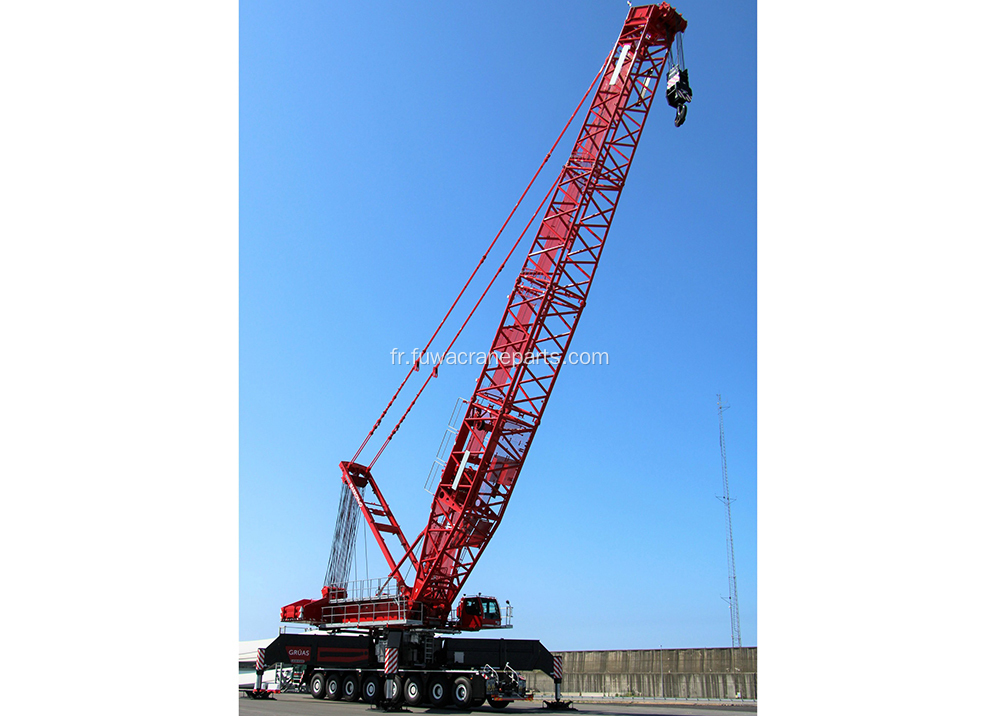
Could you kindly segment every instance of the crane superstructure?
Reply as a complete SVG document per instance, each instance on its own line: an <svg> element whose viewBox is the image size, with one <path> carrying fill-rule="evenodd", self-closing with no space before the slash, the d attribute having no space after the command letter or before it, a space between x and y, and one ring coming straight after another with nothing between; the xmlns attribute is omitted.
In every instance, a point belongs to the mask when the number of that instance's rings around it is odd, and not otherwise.
<svg viewBox="0 0 1000 716"><path fill-rule="evenodd" d="M428 522L414 542L406 539L367 465L352 460L340 463L343 479L389 564L389 577L370 594L352 594L341 584L326 584L321 600L301 600L282 608L282 621L308 623L327 629L368 626L464 630L504 626L494 598L461 600L455 615L451 607L500 523L578 325L632 161L675 37L686 29L687 22L670 5L662 4L631 7L622 31L598 78L596 92L569 158L558 177L551 200L509 297L485 364L458 428L435 489ZM667 90L671 106L679 106L673 76ZM690 97L685 70L679 111ZM412 584L402 577L407 568L414 570Z"/></svg>

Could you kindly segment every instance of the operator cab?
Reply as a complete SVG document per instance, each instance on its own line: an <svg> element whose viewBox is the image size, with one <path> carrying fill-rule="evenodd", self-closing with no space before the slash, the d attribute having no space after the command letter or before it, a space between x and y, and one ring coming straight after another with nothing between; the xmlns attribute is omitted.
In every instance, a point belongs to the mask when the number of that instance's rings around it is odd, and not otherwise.
<svg viewBox="0 0 1000 716"><path fill-rule="evenodd" d="M502 624L501 614L497 598L477 595L475 596L463 596L457 607L457 614L460 626L464 630L478 630L484 628L500 628Z"/></svg>

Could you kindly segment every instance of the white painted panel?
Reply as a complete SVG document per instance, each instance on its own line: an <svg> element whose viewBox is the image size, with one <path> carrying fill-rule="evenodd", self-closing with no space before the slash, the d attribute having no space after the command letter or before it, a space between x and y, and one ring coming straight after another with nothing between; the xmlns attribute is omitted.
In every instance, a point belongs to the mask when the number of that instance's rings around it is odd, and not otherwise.
<svg viewBox="0 0 1000 716"><path fill-rule="evenodd" d="M613 76L609 84L609 87L615 85L618 79L625 61L631 48L630 44L624 46L616 64Z"/></svg>
<svg viewBox="0 0 1000 716"><path fill-rule="evenodd" d="M462 460L456 473L456 475L452 485L452 490L457 489L458 484L463 473L467 463L470 456L470 451L466 450L463 456Z"/></svg>

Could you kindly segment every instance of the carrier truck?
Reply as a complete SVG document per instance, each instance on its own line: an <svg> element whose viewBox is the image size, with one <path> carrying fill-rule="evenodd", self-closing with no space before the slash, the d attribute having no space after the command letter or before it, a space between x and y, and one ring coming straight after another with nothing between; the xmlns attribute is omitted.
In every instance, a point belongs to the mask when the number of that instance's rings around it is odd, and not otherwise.
<svg viewBox="0 0 1000 716"><path fill-rule="evenodd" d="M427 704L439 707L451 705L461 708L474 708L488 702L492 707L503 708L511 701L526 698L525 680L520 672L534 670L553 673L553 655L537 640L438 637L413 631L372 629L365 633L299 634L280 634L264 651L264 662L305 666L304 679L313 698L411 705Z"/></svg>

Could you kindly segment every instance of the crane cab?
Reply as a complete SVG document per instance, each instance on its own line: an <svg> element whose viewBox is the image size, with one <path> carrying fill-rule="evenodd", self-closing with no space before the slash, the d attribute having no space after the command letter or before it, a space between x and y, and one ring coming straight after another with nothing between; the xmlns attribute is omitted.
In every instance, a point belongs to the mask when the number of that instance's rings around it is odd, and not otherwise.
<svg viewBox="0 0 1000 716"><path fill-rule="evenodd" d="M460 627L464 630L477 630L485 628L502 628L501 614L497 598L478 595L475 596L463 596L457 607L457 615Z"/></svg>

